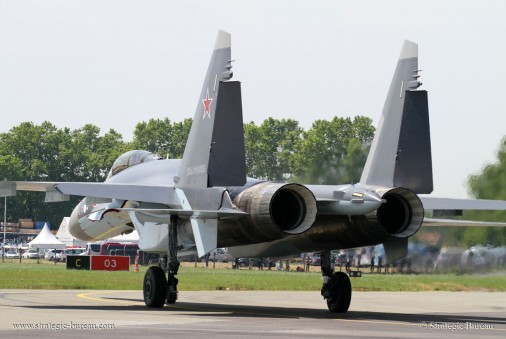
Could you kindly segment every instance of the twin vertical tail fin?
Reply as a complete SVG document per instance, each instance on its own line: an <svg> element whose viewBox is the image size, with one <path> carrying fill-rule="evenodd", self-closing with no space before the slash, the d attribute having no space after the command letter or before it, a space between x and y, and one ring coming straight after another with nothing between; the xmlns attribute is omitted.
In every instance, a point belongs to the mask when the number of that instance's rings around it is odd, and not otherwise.
<svg viewBox="0 0 506 339"><path fill-rule="evenodd" d="M199 99L184 153L178 176L175 181L177 187L189 187L200 188L218 186L236 186L243 185L246 181L246 172L242 113L241 89L239 82L227 81L232 78L231 41L230 34L223 31L219 31Z"/></svg>
<svg viewBox="0 0 506 339"><path fill-rule="evenodd" d="M219 31L200 95L178 175L175 179L176 192L183 209L196 212L200 209L209 210L218 210L222 213L230 212L233 206L225 187L230 186L243 186L246 181L246 172L241 93L240 82L227 81L232 78L231 51L231 38L229 33ZM202 256L217 247L217 234L218 216L206 218L199 218L191 217L190 220L198 255Z"/></svg>
<svg viewBox="0 0 506 339"><path fill-rule="evenodd" d="M403 187L418 193L431 193L433 188L430 133L427 92L422 90L417 90L421 84L418 80L419 76L418 63L418 44L405 40L401 52L379 123L362 175L360 183L366 185L372 185L386 187Z"/></svg>

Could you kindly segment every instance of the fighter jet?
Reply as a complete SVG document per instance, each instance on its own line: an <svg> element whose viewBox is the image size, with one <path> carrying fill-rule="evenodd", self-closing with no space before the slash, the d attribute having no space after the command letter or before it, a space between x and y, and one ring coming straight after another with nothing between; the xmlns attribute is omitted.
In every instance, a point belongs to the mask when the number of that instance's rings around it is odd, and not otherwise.
<svg viewBox="0 0 506 339"><path fill-rule="evenodd" d="M449 221L424 219L424 207L435 209L506 209L506 202L456 200L452 199L438 200L418 194L430 194L433 188L429 118L427 92L419 89L418 46L409 40L404 42L368 158L359 183L338 185L305 185L294 183L278 183L246 177L241 90L240 82L232 81L231 35L220 30L216 40L182 159L164 159L148 151L134 150L123 154L114 162L104 183L48 182L1 182L0 195L12 195L17 190L46 191L46 201L62 201L70 195L85 196L71 213L69 230L77 238L88 241L97 241L137 229L139 236L139 249L163 255L159 265L149 267L142 282L145 305L157 308L176 302L179 263L176 257L193 253L201 256L218 247L227 247L234 257L284 256L309 252L321 253L321 269L323 277L322 294L331 312L346 312L350 305L352 289L349 277L343 272L334 272L330 259L331 250L384 244L389 262L407 254L407 241L424 223L446 225Z"/></svg>

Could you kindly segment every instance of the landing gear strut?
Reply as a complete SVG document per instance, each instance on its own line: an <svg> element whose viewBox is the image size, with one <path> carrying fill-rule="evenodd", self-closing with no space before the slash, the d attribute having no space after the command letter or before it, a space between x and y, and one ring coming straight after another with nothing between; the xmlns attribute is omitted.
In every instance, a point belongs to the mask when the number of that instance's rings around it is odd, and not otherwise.
<svg viewBox="0 0 506 339"><path fill-rule="evenodd" d="M169 242L169 247L168 252L169 252L167 264L168 278L166 296L167 304L172 304L176 303L178 291L177 290L178 280L175 276L177 275L180 264L177 258L177 225L178 217L173 215L172 214L170 221L168 236Z"/></svg>
<svg viewBox="0 0 506 339"><path fill-rule="evenodd" d="M335 313L345 313L349 308L351 300L352 289L350 280L347 274L343 272L334 272L334 268L330 261L330 252L326 251L321 254L321 269L323 277L323 285L321 290L321 294L326 300L329 311Z"/></svg>
<svg viewBox="0 0 506 339"><path fill-rule="evenodd" d="M162 308L166 302L168 304L173 304L176 302L178 293L177 289L178 281L176 277L180 264L177 258L177 230L178 216L171 216L168 234L168 255L163 256L159 266L153 266L148 268L144 278L143 291L144 299L146 306L156 308ZM168 278L164 275L167 271Z"/></svg>

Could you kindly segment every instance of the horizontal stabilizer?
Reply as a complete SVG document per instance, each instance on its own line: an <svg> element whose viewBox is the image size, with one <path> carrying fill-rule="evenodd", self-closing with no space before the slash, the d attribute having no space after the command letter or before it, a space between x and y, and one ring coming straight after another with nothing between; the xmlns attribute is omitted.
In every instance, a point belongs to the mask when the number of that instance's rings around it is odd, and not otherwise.
<svg viewBox="0 0 506 339"><path fill-rule="evenodd" d="M471 199L438 198L436 197L423 196L419 196L425 210L506 210L506 201L502 200Z"/></svg>
<svg viewBox="0 0 506 339"><path fill-rule="evenodd" d="M458 227L506 227L506 223L502 222L496 222L474 221L465 220L447 219L424 218L422 226L445 227L449 226Z"/></svg>

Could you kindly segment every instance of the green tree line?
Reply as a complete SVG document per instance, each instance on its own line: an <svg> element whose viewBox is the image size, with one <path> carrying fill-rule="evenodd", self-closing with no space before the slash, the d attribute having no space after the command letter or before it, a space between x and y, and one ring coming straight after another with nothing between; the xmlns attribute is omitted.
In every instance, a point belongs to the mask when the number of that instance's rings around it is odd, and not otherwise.
<svg viewBox="0 0 506 339"><path fill-rule="evenodd" d="M121 135L112 129L102 135L99 127L89 124L75 130L65 128L59 129L49 122L36 125L30 122L25 122L0 135L0 180L39 181L82 181L99 182L104 181L113 162L120 154L133 149L143 149L159 154L164 158L182 158L192 119L174 123L168 119L153 119L136 125L132 142L124 141ZM252 122L244 124L246 160L248 176L267 180L319 184L337 184L358 182L375 131L368 117L358 116L353 118L334 118L330 120L316 120L308 130L304 130L296 120L270 118L258 125ZM18 192L16 197L8 198L8 221L16 221L22 218L29 218L38 221L49 221L55 229L64 216L68 216L80 198L72 196L69 202L45 204L43 194L35 192ZM496 162L488 165L479 173L469 176L468 186L470 194L477 199L491 199L506 200L506 136L500 143ZM468 246L474 244L506 245L506 227L453 227L431 230L441 233L444 244ZM464 213L464 219L506 222L506 211L476 211ZM0 210L3 210L4 200L0 198Z"/></svg>
<svg viewBox="0 0 506 339"><path fill-rule="evenodd" d="M494 246L506 245L506 227L429 227L421 230L417 235L418 238L426 238L428 233L438 233L437 237L440 245L453 246L489 245ZM506 137L504 137L500 143L498 151L496 153L497 158L496 161L483 167L480 173L473 174L468 177L468 192L474 198L479 199L506 200ZM498 222L506 223L506 211L465 211L461 219L466 220L472 220Z"/></svg>
<svg viewBox="0 0 506 339"><path fill-rule="evenodd" d="M498 149L496 153L497 158L495 162L485 166L480 173L476 174L470 175L468 179L468 191L474 198L479 199L506 200L506 135L501 141ZM506 227L497 227L477 228L475 227L458 234L461 243L472 244L506 245ZM501 222L506 222L506 211L470 211L464 214L465 218L471 220L479 220Z"/></svg>
<svg viewBox="0 0 506 339"><path fill-rule="evenodd" d="M19 181L61 181L100 182L105 180L112 164L117 157L128 150L141 149L159 154L164 158L182 158L192 119L174 123L167 118L150 120L136 124L132 142L124 141L121 134L112 129L102 135L98 126L88 124L79 129L59 128L47 121L39 125L29 122L25 122L0 135L0 180ZM330 121L318 120L306 131L294 120L269 118L259 125L252 122L244 124L246 156L248 176L275 181L293 181L318 184L338 184L358 181L374 132L371 119L359 116L352 118L334 118ZM53 229L57 227L64 216L68 216L80 198L72 196L69 202L45 204L43 194L36 192L18 192L16 197L8 198L8 221L16 222L23 217L39 221L49 221ZM3 211L3 198L0 204Z"/></svg>

